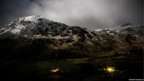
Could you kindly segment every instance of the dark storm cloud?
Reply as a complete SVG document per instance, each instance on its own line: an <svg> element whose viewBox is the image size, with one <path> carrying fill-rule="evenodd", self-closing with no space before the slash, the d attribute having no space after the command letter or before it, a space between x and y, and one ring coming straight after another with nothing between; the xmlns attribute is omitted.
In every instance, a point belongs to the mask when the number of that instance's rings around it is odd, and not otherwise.
<svg viewBox="0 0 144 81"><path fill-rule="evenodd" d="M31 10L33 14L38 14L53 20L63 22L70 25L78 25L88 27L86 26L93 28L101 26L105 27L109 26L111 27L122 24L127 23L137 24L141 24L142 22L141 18L142 16L142 0L48 0L43 0L39 1L37 0L37 4L35 4L32 6L32 10ZM42 6L42 7L38 5L41 4Z"/></svg>
<svg viewBox="0 0 144 81"><path fill-rule="evenodd" d="M138 24L142 24L142 1L144 0L1 0L0 3L0 19L1 23L3 23L7 20L12 17L26 16L29 15L41 15L48 18L52 20L63 22L69 25L78 25L86 27L94 28L103 27L111 27L122 24L127 23Z"/></svg>

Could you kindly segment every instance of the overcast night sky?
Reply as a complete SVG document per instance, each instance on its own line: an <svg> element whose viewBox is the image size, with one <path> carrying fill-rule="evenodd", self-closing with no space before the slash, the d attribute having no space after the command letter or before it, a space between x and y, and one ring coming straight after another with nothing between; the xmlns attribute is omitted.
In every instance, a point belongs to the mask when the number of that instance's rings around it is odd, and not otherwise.
<svg viewBox="0 0 144 81"><path fill-rule="evenodd" d="M6 23L7 23L8 20L19 17L24 16L36 15L40 15L44 17L48 18L52 20L62 22L69 25L75 25L92 28L108 27L112 27L120 25L126 23L131 23L135 25L140 25L142 24L143 10L143 3L142 1L144 0L0 0L0 24L2 25Z"/></svg>

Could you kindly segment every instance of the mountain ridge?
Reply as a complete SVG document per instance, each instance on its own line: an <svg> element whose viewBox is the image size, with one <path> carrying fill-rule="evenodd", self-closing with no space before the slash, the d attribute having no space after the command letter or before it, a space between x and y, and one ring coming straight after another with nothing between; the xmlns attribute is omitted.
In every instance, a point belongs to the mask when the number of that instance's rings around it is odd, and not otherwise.
<svg viewBox="0 0 144 81"><path fill-rule="evenodd" d="M143 78L143 66L144 44L144 26L134 26L136 27L130 26L116 29L110 29L106 28L104 29L90 30L77 26L69 26L64 24L39 17L31 16L29 17L25 17L19 18L13 21L5 27L0 27L0 60L1 64L0 71L3 78L0 79L8 80L9 79L22 81L20 80L30 81L28 80L36 81L34 80L43 81L53 80L52 81L58 80L62 81L64 78L64 81L79 81L83 80L94 81L117 81L115 80L122 81L126 81L130 78ZM112 73L105 68L109 68L114 70ZM51 73L58 68L59 71L55 73ZM60 76L60 79L56 78Z"/></svg>
<svg viewBox="0 0 144 81"><path fill-rule="evenodd" d="M103 56L103 53L105 57L106 56L108 55L104 54L105 52L114 55L112 54L123 52L124 54L128 52L132 45L136 46L143 49L144 44L143 40L144 40L143 34L144 36L143 27L144 26L134 27L127 27L123 29L117 31L112 29L101 29L93 31L94 30L88 30L88 29L77 26L69 26L65 24L57 22L52 21L48 19L40 17L41 16L30 16L26 17L22 17L15 20L10 23L7 28L1 28L0 31L0 39L11 39L14 41L18 41L14 47L16 46L17 47L22 46L22 48L28 45L30 47L34 45L35 46L33 43L36 41L36 43L46 50L46 49L53 50L52 54L57 51L53 51L56 50L64 51L69 50L70 54L66 54L68 55L72 54L71 53L76 55L78 54L81 58L81 54L85 56ZM45 52L44 55L47 54L49 54L49 52ZM86 51L84 53L80 52L82 51ZM95 54L95 53L99 53L100 54ZM20 43L23 42L23 44Z"/></svg>

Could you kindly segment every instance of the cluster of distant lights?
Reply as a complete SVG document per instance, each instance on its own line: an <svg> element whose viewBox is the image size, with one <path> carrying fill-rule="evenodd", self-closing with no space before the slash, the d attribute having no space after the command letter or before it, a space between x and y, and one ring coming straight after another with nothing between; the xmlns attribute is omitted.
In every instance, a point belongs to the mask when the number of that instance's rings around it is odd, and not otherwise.
<svg viewBox="0 0 144 81"><path fill-rule="evenodd" d="M111 66L106 66L108 67L104 68L104 72L105 71L109 73L114 73L116 71L115 67Z"/></svg>
<svg viewBox="0 0 144 81"><path fill-rule="evenodd" d="M52 73L56 73L60 71L60 69L58 68L53 68L55 69L51 69L50 72Z"/></svg>
<svg viewBox="0 0 144 81"><path fill-rule="evenodd" d="M116 71L115 67L111 66L108 66L103 69L103 70L108 73L114 73ZM56 73L62 70L59 69L61 68L53 68L55 69L51 69L50 72L52 73Z"/></svg>
<svg viewBox="0 0 144 81"><path fill-rule="evenodd" d="M50 69L49 72L51 73L51 77L56 80L56 81L60 79L61 75L60 73L63 72L61 68L57 67L56 68ZM102 69L105 73L108 73L108 76L113 77L113 75L114 75L116 71L115 67L111 66L108 66Z"/></svg>

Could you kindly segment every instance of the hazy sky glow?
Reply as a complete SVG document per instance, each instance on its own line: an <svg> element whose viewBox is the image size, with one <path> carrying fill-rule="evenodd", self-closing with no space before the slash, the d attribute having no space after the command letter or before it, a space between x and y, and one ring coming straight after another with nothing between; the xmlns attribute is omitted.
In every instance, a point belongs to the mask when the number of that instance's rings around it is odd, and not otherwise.
<svg viewBox="0 0 144 81"><path fill-rule="evenodd" d="M76 25L93 28L105 27L114 26L125 23L130 22L134 24L140 24L142 14L141 13L141 8L142 4L140 4L141 0L23 0L23 3L19 2L20 3L24 5L20 7L16 7L16 5L13 9L13 11L15 7L17 9L14 11L19 12L11 16L19 16L36 15L40 15L44 17L48 18L52 20L62 22L69 25ZM17 11L22 9L24 11L20 12L19 11ZM13 1L17 1L19 0L15 0ZM5 14L7 14L6 12Z"/></svg>

